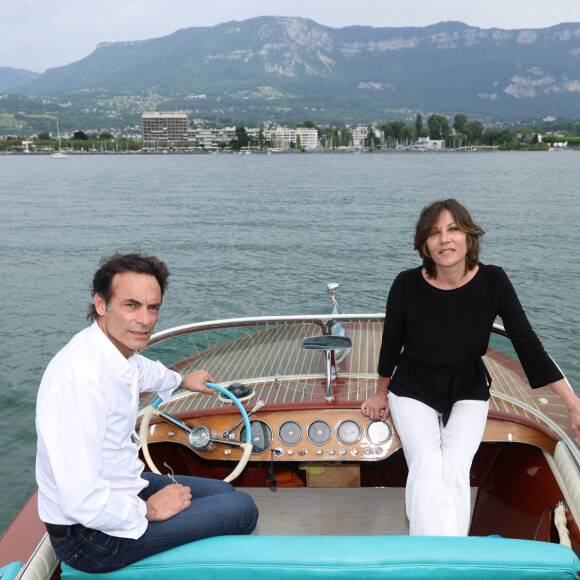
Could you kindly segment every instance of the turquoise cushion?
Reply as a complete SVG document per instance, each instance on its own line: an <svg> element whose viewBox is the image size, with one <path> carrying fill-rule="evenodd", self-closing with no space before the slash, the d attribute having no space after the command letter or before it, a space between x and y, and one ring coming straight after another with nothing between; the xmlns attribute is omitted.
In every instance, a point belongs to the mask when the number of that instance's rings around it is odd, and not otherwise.
<svg viewBox="0 0 580 580"><path fill-rule="evenodd" d="M560 545L534 541L485 537L367 536L277 536L258 535L216 537L185 545L146 559L111 574L86 574L63 565L62 580L95 580L99 578L130 580L155 579L173 580L201 579L206 580L251 580L292 579L299 580L324 578L349 579L356 577L371 579L479 579L507 580L512 579L577 579L580 563L573 551Z"/></svg>
<svg viewBox="0 0 580 580"><path fill-rule="evenodd" d="M23 563L19 561L7 565L0 568L0 576L1 580L14 580L18 574L21 568Z"/></svg>

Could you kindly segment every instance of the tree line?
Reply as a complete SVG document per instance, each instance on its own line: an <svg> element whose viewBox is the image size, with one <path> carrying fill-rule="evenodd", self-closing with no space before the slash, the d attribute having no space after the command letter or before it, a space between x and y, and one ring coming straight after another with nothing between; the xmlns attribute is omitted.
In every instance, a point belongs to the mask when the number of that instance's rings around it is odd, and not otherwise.
<svg viewBox="0 0 580 580"><path fill-rule="evenodd" d="M548 128L532 127L516 130L505 128L486 128L483 122L478 119L470 119L468 115L463 113L459 113L454 116L452 121L444 115L433 114L428 117L425 124L421 114L416 115L414 127L402 121L392 121L373 127L369 126L366 144L369 148L393 148L417 142L419 138L426 138L444 141L446 148L457 148L471 146L489 146L504 150L512 150L532 147L537 148L547 148L551 144L565 140L571 145L580 145L580 123L569 123L563 127L555 126L551 128L553 132L562 131L563 135L546 134Z"/></svg>
<svg viewBox="0 0 580 580"><path fill-rule="evenodd" d="M415 143L421 138L444 141L445 147L454 149L471 146L483 146L496 147L501 150L512 150L530 148L548 148L550 144L561 141L563 137L559 135L546 135L547 129L534 126L517 130L505 128L487 128L480 119L470 119L468 115L463 113L456 114L452 120L445 115L431 114L425 121L419 112L415 118L414 126L398 119L373 126L369 124L365 142L365 149L390 149ZM318 127L311 121L306 121L297 125L297 127L317 128L321 144L324 148L349 147L352 143L352 130L345 128ZM552 127L553 132L562 131L569 145L580 145L580 123L572 122L565 125ZM542 135L542 142L540 145L538 135Z"/></svg>

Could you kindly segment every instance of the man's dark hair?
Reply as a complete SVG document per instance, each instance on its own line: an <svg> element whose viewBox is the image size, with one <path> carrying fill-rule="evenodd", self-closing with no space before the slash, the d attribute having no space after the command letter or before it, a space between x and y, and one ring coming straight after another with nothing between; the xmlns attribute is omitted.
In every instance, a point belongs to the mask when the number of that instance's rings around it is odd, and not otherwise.
<svg viewBox="0 0 580 580"><path fill-rule="evenodd" d="M149 256L136 253L124 254L117 253L109 257L105 257L101 259L99 268L94 275L91 294L94 297L97 293L104 298L108 306L112 296L112 283L113 277L117 274L125 272L132 272L153 275L158 281L161 291L162 298L168 284L167 280L170 273L164 262L153 256ZM91 303L88 308L87 319L93 321L97 319L98 315L94 303Z"/></svg>

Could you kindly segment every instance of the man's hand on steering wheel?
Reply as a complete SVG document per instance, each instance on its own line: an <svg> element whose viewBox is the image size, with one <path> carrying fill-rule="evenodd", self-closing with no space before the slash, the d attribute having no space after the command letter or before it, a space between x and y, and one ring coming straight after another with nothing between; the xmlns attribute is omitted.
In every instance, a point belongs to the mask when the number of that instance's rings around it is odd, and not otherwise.
<svg viewBox="0 0 580 580"><path fill-rule="evenodd" d="M202 370L198 370L185 375L185 381L183 385L183 388L192 392L198 392L204 394L216 395L219 394L216 390L206 386L206 382L214 383L215 381L213 377L206 371Z"/></svg>
<svg viewBox="0 0 580 580"><path fill-rule="evenodd" d="M200 370L186 375L184 386L187 390L204 394L211 394L220 392L232 400L242 415L247 430L246 435L246 442L238 444L243 451L236 467L223 481L229 482L239 476L249 460L253 447L251 441L251 425L249 421L248 414L242 405L234 395L224 387L214 384L211 375L205 371ZM170 415L162 414L157 408L161 401L159 397L152 405L146 408L141 419L139 434L143 456L152 473L160 473L150 456L148 444L148 435L151 417L162 415L165 420L183 429L191 436L192 428L182 421ZM210 441L228 444L228 442L217 440L210 437ZM199 383L206 380L212 387Z"/></svg>

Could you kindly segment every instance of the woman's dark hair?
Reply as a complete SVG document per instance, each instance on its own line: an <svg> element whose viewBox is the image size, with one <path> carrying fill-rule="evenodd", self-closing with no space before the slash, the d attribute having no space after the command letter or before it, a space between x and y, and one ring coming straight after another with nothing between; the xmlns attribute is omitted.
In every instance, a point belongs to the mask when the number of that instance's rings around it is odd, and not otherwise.
<svg viewBox="0 0 580 580"><path fill-rule="evenodd" d="M117 253L109 257L105 257L101 259L99 268L94 275L91 293L93 297L98 294L104 298L108 306L112 296L112 281L114 276L119 273L130 272L153 275L158 281L161 291L162 298L168 283L169 271L164 262L161 261L155 257L135 253L125 254ZM97 320L98 316L94 303L91 303L88 308L87 319L91 321Z"/></svg>
<svg viewBox="0 0 580 580"><path fill-rule="evenodd" d="M434 202L423 208L416 226L414 247L422 258L427 277L435 279L437 274L435 264L429 253L427 242L432 233L441 212L447 210L451 213L458 228L467 235L466 272L473 269L478 263L480 248L480 238L486 233L473 220L469 212L464 206L454 199L447 199Z"/></svg>

